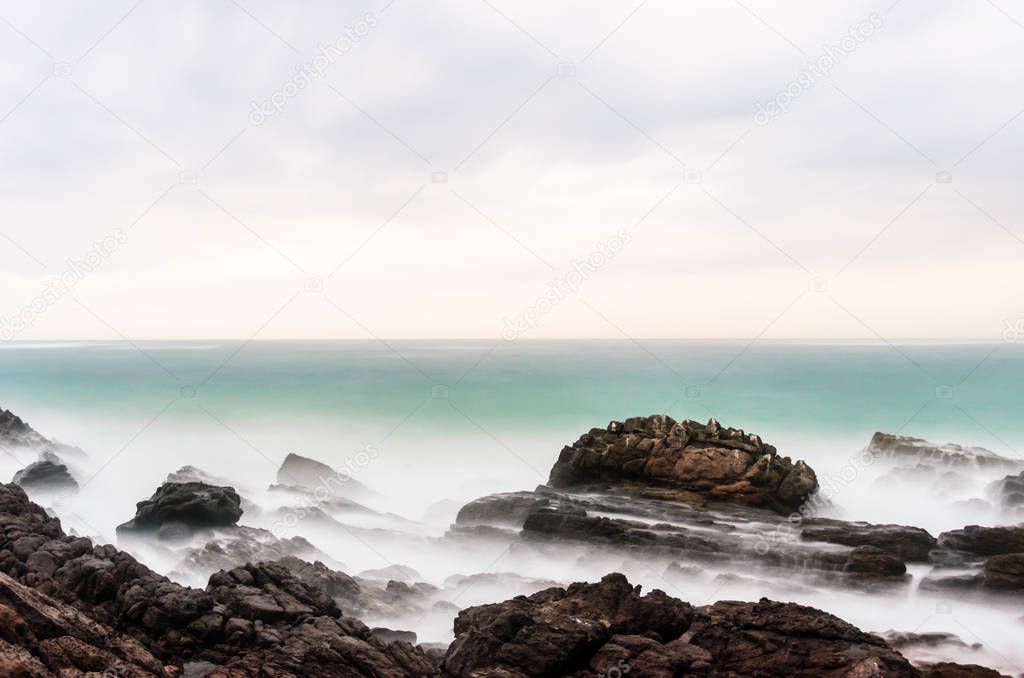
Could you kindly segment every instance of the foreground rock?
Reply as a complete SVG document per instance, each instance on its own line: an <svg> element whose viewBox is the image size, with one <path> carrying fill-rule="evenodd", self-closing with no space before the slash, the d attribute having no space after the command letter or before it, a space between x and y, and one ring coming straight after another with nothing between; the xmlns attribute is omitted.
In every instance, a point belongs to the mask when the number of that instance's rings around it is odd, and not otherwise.
<svg viewBox="0 0 1024 678"><path fill-rule="evenodd" d="M491 675L508 677L573 675L580 678L607 675L613 670L641 676L713 675L718 676L920 676L919 672L879 638L865 633L831 615L805 606L764 600L758 603L722 602L698 609L656 590L644 596L620 574L610 574L596 584L574 584L566 589L552 588L527 597L462 610L455 622L456 639L449 649L441 668L449 675L463 677Z"/></svg>
<svg viewBox="0 0 1024 678"><path fill-rule="evenodd" d="M565 447L551 471L550 484L554 487L606 486L668 489L684 493L692 493L712 499L766 507L783 512L796 511L818 487L815 472L802 461L794 463L787 457L778 457L774 447L765 443L756 435L730 428L723 428L713 419L705 425L692 421L678 422L664 414L610 422L606 429L593 429L579 438L572 446Z"/></svg>
<svg viewBox="0 0 1024 678"><path fill-rule="evenodd" d="M39 604L29 609L15 607L12 621L0 625L0 639L14 646L0 661L15 657L26 666L53 665L51 654L61 651L73 657L64 666L99 672L113 669L107 652L115 654L127 668L115 675L163 675L162 663L180 668L187 662L207 662L222 669L218 676L270 675L275 676L430 676L438 673L424 653L405 643L386 643L374 637L360 621L342 616L333 599L303 582L282 565L267 562L215 573L206 590L186 588L169 581L112 546L94 546L88 539L64 536L59 520L50 517L15 485L0 485L0 572L39 593ZM75 642L76 633L60 631L55 625L69 625L73 607L96 632L82 643ZM28 636L16 637L7 629L31 628L38 624L54 642L44 648Z"/></svg>
<svg viewBox="0 0 1024 678"><path fill-rule="evenodd" d="M233 488L209 485L201 482L167 483L160 486L150 499L138 502L135 518L117 527L118 533L147 532L156 532L164 528L170 529L172 533L166 536L177 536L177 529L209 528L234 525L243 513L240 498Z"/></svg>

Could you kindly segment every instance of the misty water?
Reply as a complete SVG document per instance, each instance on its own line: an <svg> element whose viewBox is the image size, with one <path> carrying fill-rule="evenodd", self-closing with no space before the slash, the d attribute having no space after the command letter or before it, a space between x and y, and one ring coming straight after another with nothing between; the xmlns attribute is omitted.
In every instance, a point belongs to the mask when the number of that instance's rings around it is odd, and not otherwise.
<svg viewBox="0 0 1024 678"><path fill-rule="evenodd" d="M9 344L0 349L2 404L47 436L84 449L88 458L67 460L83 482L81 492L52 506L66 528L106 543L118 543L114 529L176 469L189 464L227 480L259 508L242 516L241 524L281 531L279 507L297 502L269 489L284 458L290 451L346 470L374 492L361 500L377 513L341 513L330 521L300 517L283 536L303 536L332 559L331 566L351 574L406 566L416 570L415 579L441 587L437 598L463 607L619 571L646 588L659 588L696 606L717 600L770 598L819 606L867 631L952 632L967 645L936 648L924 658L948 658L1014 672L1024 667L1020 601L919 591L917 585L932 566L911 565L912 583L870 592L823 581L798 568L781 570L745 560L689 565L684 557L635 559L619 551L580 545L526 542L509 533L457 538L449 529L464 502L494 492L532 489L545 481L559 450L588 429L615 419L665 412L678 419L709 419L757 433L787 456L808 460L832 499L817 515L924 527L933 534L971 524L1015 524L1020 518L983 503L986 485L1007 472L971 469L944 483L893 481L890 461L861 455L875 430L984 447L1008 458L1022 458L1024 434L1020 385L1024 379L1024 347L1016 344L708 342L250 342L190 342ZM450 641L453 612L446 608L419 614L365 620L368 624L415 631L421 641ZM174 549L121 544L150 566L184 583L202 586L210 572L182 569ZM34 459L14 453L0 458L4 481ZM737 523L738 533L753 539L779 528L779 523ZM497 577L459 580L480 573L503 573Z"/></svg>

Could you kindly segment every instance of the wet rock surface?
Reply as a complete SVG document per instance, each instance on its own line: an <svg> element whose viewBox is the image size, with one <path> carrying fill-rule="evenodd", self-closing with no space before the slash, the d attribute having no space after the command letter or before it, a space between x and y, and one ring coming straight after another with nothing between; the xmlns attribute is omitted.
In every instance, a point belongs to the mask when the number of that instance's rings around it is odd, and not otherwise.
<svg viewBox="0 0 1024 678"><path fill-rule="evenodd" d="M677 422L665 414L611 422L606 429L592 429L562 451L551 471L549 484L557 488L596 486L655 488L680 490L716 500L770 508L784 512L797 510L818 487L815 472L802 461L793 462L787 457L777 456L775 448L763 442L757 435L731 428L723 428L713 419L706 424L691 421Z"/></svg>

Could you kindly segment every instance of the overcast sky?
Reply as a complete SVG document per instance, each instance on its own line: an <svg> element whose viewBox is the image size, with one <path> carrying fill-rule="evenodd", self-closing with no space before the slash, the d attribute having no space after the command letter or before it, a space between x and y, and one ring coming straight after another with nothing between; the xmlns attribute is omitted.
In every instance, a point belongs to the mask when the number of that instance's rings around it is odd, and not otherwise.
<svg viewBox="0 0 1024 678"><path fill-rule="evenodd" d="M966 337L996 339L1024 312L1024 201L1020 171L1024 130L1024 0L925 2L604 1L400 0L366 3L252 0L0 3L0 314L6 339L338 338L505 337Z"/></svg>

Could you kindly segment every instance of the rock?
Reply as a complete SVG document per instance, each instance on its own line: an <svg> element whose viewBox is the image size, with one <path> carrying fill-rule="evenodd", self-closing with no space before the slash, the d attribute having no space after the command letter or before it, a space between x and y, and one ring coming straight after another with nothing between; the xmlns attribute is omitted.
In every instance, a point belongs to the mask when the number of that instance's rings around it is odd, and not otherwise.
<svg viewBox="0 0 1024 678"><path fill-rule="evenodd" d="M976 525L969 525L962 529L945 532L939 535L938 542L940 547L986 556L1016 553L1024 553L1024 526L1004 527L984 527Z"/></svg>
<svg viewBox="0 0 1024 678"><path fill-rule="evenodd" d="M41 456L52 455L60 459L75 460L81 461L87 459L87 455L79 448L67 445L48 438L35 431L30 425L8 410L0 409L0 448L25 448L38 452Z"/></svg>
<svg viewBox="0 0 1024 678"><path fill-rule="evenodd" d="M233 488L208 485L202 482L166 483L160 486L150 499L137 503L137 511L134 519L117 527L117 532L156 531L167 525L183 526L187 528L204 528L234 525L243 513L240 498Z"/></svg>
<svg viewBox="0 0 1024 678"><path fill-rule="evenodd" d="M388 643L397 641L404 642L415 645L417 640L417 635L413 632L389 629L384 627L374 627L369 630L374 637Z"/></svg>
<svg viewBox="0 0 1024 678"><path fill-rule="evenodd" d="M798 509L818 487L814 471L804 463L777 456L775 448L762 442L760 438L737 429L724 429L712 419L706 426L692 421L679 423L664 414L648 417L634 417L621 423L613 422L605 429L593 429L579 438L572 446L564 448L552 469L549 484L557 488L596 486L669 488L691 492L716 500L768 507L778 511L789 512Z"/></svg>
<svg viewBox="0 0 1024 678"><path fill-rule="evenodd" d="M869 443L867 451L879 456L889 456L895 460L910 461L927 465L961 468L968 467L1017 469L1024 468L1024 460L1006 458L996 453L981 447L967 447L956 444L935 444L923 439L876 432Z"/></svg>
<svg viewBox="0 0 1024 678"><path fill-rule="evenodd" d="M921 664L917 666L921 671L922 678L1012 678L991 669L976 665L966 665L947 662Z"/></svg>
<svg viewBox="0 0 1024 678"><path fill-rule="evenodd" d="M313 492L317 502L323 502L326 498L341 497L362 501L375 496L370 489L346 472L340 472L321 462L289 452L277 473L277 484L285 486L297 486L309 492Z"/></svg>
<svg viewBox="0 0 1024 678"><path fill-rule="evenodd" d="M330 559L303 537L278 538L268 530L245 526L214 529L209 539L202 547L188 548L176 568L183 578L191 578L197 574L204 579L217 570L234 568L249 562L272 561L294 556L307 560Z"/></svg>
<svg viewBox="0 0 1024 678"><path fill-rule="evenodd" d="M529 514L539 509L550 505L551 500L534 492L512 492L489 495L472 501L464 505L457 514L456 523L462 525L503 525L515 527L521 527Z"/></svg>
<svg viewBox="0 0 1024 678"><path fill-rule="evenodd" d="M73 478L66 465L59 462L54 455L53 457L34 462L16 473L12 482L28 490L46 490L72 492L77 492L80 484Z"/></svg>
<svg viewBox="0 0 1024 678"><path fill-rule="evenodd" d="M1016 475L1009 475L1000 480L994 482L986 487L986 494L1003 510L1024 511L1024 471Z"/></svg>
<svg viewBox="0 0 1024 678"><path fill-rule="evenodd" d="M437 669L424 652L405 643L386 643L374 637L360 621L342 616L336 603L323 591L308 585L281 563L256 563L213 574L206 590L185 588L167 580L112 546L94 546L89 540L64 535L59 522L30 501L18 485L0 485L0 605L7 605L3 583L12 578L51 607L65 605L53 613L28 617L30 624L38 619L49 638L75 637L52 647L64 653L60 666L101 673L116 665L106 656L102 665L93 661L92 650L71 644L78 632L59 630L55 624L78 624L72 616L79 613L94 630L84 641L121 659L127 675L156 675L175 674L176 668L205 662L218 667L216 675L242 677L251 675L352 677L437 676ZM41 640L25 635L11 639L9 630L18 626L0 622L0 640L20 649L0 655L0 668L33 669L33 660L52 670ZM147 669L133 670L134 663Z"/></svg>
<svg viewBox="0 0 1024 678"><path fill-rule="evenodd" d="M927 562L931 551L937 547L937 539L921 528L893 525L877 525L860 522L848 522L836 520L815 518L808 518L803 521L800 534L803 540L819 541L850 546L873 546L892 556L911 562Z"/></svg>
<svg viewBox="0 0 1024 678"><path fill-rule="evenodd" d="M1024 553L1014 553L990 557L985 563L983 585L990 589L1024 591Z"/></svg>
<svg viewBox="0 0 1024 678"><path fill-rule="evenodd" d="M481 675L530 676L551 676L566 675L587 666L601 648L617 636L647 635L661 645L679 638L689 627L694 612L691 606L655 590L643 597L621 574L610 574L596 584L576 583L565 589L551 588L526 597L518 597L503 603L473 607L461 611L455 621L456 638L446 654L442 668L447 675L465 677ZM645 674L637 667L638 675Z"/></svg>
<svg viewBox="0 0 1024 678"><path fill-rule="evenodd" d="M620 574L609 574L596 584L577 583L565 588L556 587L500 603L467 608L455 620L456 639L449 648L441 668L449 676L572 676L580 678L625 674L643 676L792 676L796 677L843 676L918 677L918 673L904 658L880 640L826 613L807 607L762 599L760 603L722 602L698 609L656 590L644 596Z"/></svg>
<svg viewBox="0 0 1024 678"><path fill-rule="evenodd" d="M906 574L906 565L902 560L887 554L877 547L871 546L857 546L849 555L843 569L846 573L869 577L901 577Z"/></svg>

